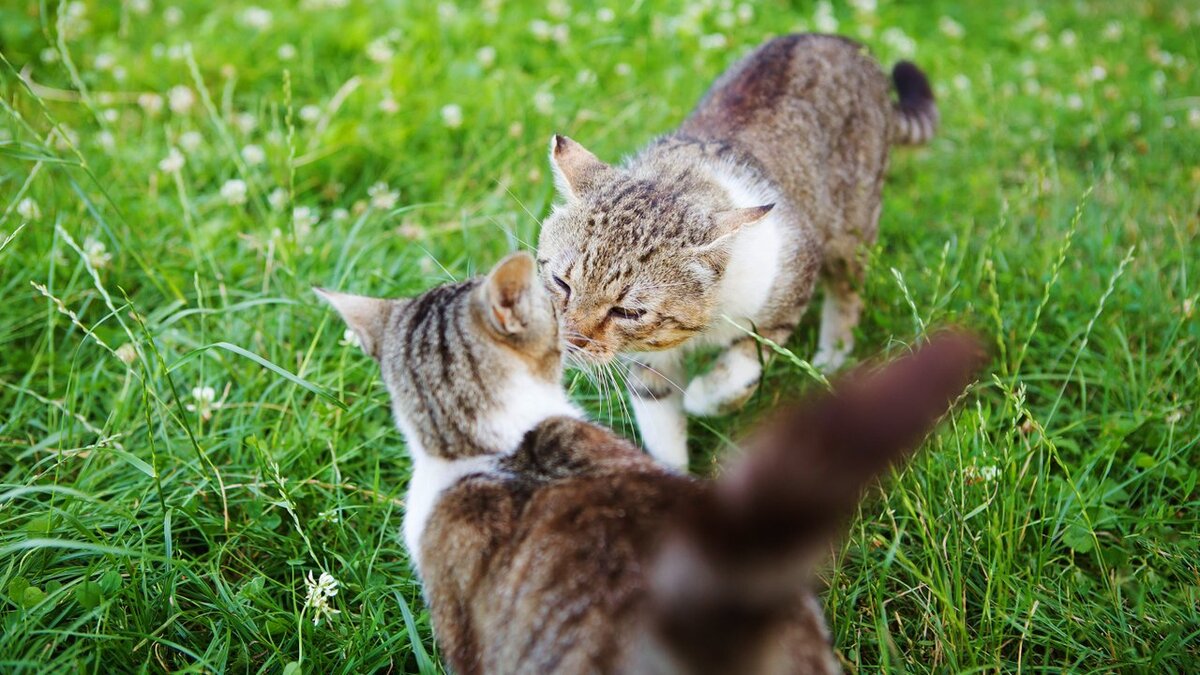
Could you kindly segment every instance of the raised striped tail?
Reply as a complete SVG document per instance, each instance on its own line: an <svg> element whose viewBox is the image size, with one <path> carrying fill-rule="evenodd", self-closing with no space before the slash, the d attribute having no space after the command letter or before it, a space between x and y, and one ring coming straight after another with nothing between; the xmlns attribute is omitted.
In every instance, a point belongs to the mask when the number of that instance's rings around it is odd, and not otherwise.
<svg viewBox="0 0 1200 675"><path fill-rule="evenodd" d="M893 143L911 145L923 144L931 140L937 128L939 120L939 113L931 86L925 74L914 64L908 61L900 61L893 67L892 78L899 97L894 107Z"/></svg>

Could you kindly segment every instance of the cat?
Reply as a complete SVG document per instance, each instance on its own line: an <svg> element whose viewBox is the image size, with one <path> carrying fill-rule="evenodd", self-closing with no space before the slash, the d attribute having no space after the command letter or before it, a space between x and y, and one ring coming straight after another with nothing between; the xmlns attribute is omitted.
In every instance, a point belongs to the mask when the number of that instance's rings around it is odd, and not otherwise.
<svg viewBox="0 0 1200 675"><path fill-rule="evenodd" d="M434 289L412 300L385 300L318 290L356 333L364 350L378 362L414 465L404 517L404 537L424 589L442 659L456 673L727 673L731 672L826 673L840 670L813 587L810 563L850 516L866 483L912 450L968 383L981 355L973 338L947 334L883 370L849 380L832 395L784 412L747 444L743 458L717 481L701 481L667 468L621 437L585 420L560 387L563 354L556 310L528 254L513 254L484 277Z"/></svg>
<svg viewBox="0 0 1200 675"><path fill-rule="evenodd" d="M829 371L838 368L850 353L862 303L856 290L863 279L863 251L874 243L890 144L919 144L932 137L939 116L926 76L913 63L899 62L891 75L900 100L891 102L887 77L858 43L837 36L802 34L771 39L723 74L677 131L656 140L618 167L605 164L581 145L562 135L552 137L550 156L556 184L563 200L542 223L537 249L546 285L558 300L570 352L585 362L605 364L624 353L629 362L628 389L643 443L652 454L672 467L687 466L686 412L705 417L738 407L754 393L762 373L758 344L747 330L784 345L822 280L824 296L815 366ZM707 345L723 349L711 370L684 385L683 353Z"/></svg>

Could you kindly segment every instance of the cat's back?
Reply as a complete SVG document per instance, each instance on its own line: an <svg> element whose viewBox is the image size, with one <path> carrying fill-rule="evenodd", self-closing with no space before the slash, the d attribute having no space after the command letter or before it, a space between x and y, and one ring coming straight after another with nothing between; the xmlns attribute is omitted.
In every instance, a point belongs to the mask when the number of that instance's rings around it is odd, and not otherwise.
<svg viewBox="0 0 1200 675"><path fill-rule="evenodd" d="M757 129L780 125L789 126L798 118L816 127L837 121L855 110L878 108L882 112L889 110L889 81L862 45L841 36L814 34L792 34L771 39L737 62L718 78L682 126L680 131L697 137L727 140ZM886 127L887 116L880 115L880 122Z"/></svg>
<svg viewBox="0 0 1200 675"><path fill-rule="evenodd" d="M646 570L657 551L668 516L699 490L699 483L660 468L637 449L587 423L565 422L537 429L517 453L505 461L501 473L469 477L445 492L436 508L423 543L422 573L439 634L455 672L609 672L618 667L625 637L636 624L646 595Z"/></svg>

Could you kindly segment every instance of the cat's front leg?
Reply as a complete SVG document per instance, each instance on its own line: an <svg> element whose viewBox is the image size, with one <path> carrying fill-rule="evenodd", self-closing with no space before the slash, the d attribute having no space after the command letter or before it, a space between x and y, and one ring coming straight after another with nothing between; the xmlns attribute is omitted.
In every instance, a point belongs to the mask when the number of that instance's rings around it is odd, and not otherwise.
<svg viewBox="0 0 1200 675"><path fill-rule="evenodd" d="M738 408L747 401L757 388L762 374L762 367L757 342L750 336L737 341L719 356L711 370L691 380L684 394L684 408L688 413L698 416L715 416Z"/></svg>
<svg viewBox="0 0 1200 675"><path fill-rule="evenodd" d="M686 472L688 461L686 416L683 407L683 391L681 385L684 375L682 360L677 354L649 353L634 355L627 360L629 366L628 385L631 404L645 449L656 459L666 465Z"/></svg>

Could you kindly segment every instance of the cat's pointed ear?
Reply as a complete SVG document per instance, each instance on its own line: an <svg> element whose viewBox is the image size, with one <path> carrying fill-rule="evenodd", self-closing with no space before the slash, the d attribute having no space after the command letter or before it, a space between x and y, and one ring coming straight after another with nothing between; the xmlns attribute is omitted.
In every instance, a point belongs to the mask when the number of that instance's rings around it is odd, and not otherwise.
<svg viewBox="0 0 1200 675"><path fill-rule="evenodd" d="M381 359L383 339L392 308L396 305L395 301L343 293L315 287L314 292L322 299L334 307L357 336L364 351L377 360Z"/></svg>
<svg viewBox="0 0 1200 675"><path fill-rule="evenodd" d="M495 266L485 279L482 290L485 320L501 335L514 336L523 333L529 325L532 313L535 309L535 294L539 292L540 286L536 276L536 265L532 256L524 252L519 252L510 255Z"/></svg>
<svg viewBox="0 0 1200 675"><path fill-rule="evenodd" d="M596 186L611 168L578 143L563 135L555 134L550 140L550 158L558 192L570 201L578 200L581 196Z"/></svg>
<svg viewBox="0 0 1200 675"><path fill-rule="evenodd" d="M744 228L765 218L774 209L774 203L760 206L732 209L718 212L713 215L713 225L709 234L709 242L693 250L696 254L703 257L722 257L733 237Z"/></svg>

